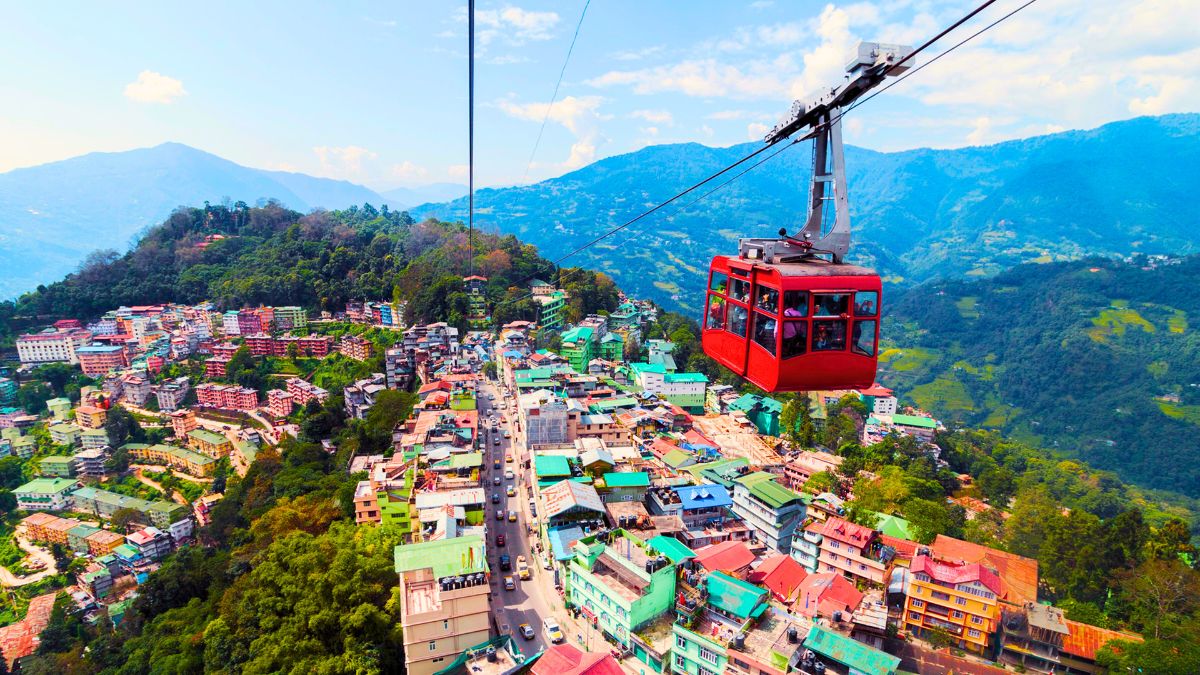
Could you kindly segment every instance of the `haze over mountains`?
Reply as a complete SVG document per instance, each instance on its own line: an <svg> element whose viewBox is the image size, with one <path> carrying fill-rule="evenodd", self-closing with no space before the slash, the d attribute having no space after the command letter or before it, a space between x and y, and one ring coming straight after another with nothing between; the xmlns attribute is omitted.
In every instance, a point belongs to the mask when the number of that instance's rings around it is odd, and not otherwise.
<svg viewBox="0 0 1200 675"><path fill-rule="evenodd" d="M1194 197L1200 187L1200 114L1131 119L1087 131L1073 131L982 147L883 153L853 147L846 149L855 241L853 260L875 265L894 282L918 282L937 277L989 275L1021 262L1136 251L1200 253L1200 209ZM275 198L292 209L339 208L366 202L411 210L414 217L466 218L466 199L415 206L431 199L448 199L465 192L460 185L442 184L381 194L350 182L248 168L181 144L169 144L121 153L99 153L0 174L0 258L6 262L0 281L0 297L9 297L60 277L98 247L125 250L134 235L183 204ZM672 206L563 263L607 271L627 290L673 308L694 309L710 256L735 249L737 237L767 235L803 220L810 160L808 144L789 150L699 202ZM656 146L602 160L560 177L533 185L477 191L476 226L518 235L554 259L752 151L758 143L721 148L692 144Z"/></svg>

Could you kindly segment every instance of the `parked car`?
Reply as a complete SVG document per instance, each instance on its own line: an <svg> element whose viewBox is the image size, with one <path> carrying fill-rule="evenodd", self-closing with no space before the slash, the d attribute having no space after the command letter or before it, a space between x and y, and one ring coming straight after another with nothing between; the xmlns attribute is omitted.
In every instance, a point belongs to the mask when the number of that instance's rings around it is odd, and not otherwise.
<svg viewBox="0 0 1200 675"><path fill-rule="evenodd" d="M509 484L506 489L506 493L508 497L515 497L515 485Z"/></svg>
<svg viewBox="0 0 1200 675"><path fill-rule="evenodd" d="M491 500L493 504L496 504L500 503L501 499L499 493L494 493L492 494L492 498Z"/></svg>
<svg viewBox="0 0 1200 675"><path fill-rule="evenodd" d="M556 644L564 642L565 637L558 623L552 618L546 618L543 622L543 626L546 637L552 643Z"/></svg>
<svg viewBox="0 0 1200 675"><path fill-rule="evenodd" d="M530 580L531 574L525 556L521 555L516 559L516 569L521 580Z"/></svg>
<svg viewBox="0 0 1200 675"><path fill-rule="evenodd" d="M519 627L520 632L522 636L525 640L531 640L535 637L535 633L531 626L527 623L522 623Z"/></svg>
<svg viewBox="0 0 1200 675"><path fill-rule="evenodd" d="M509 522L517 522L517 512L514 510L510 510L507 517Z"/></svg>
<svg viewBox="0 0 1200 675"><path fill-rule="evenodd" d="M504 576L504 589L507 591L511 591L515 590L515 582L512 576Z"/></svg>
<svg viewBox="0 0 1200 675"><path fill-rule="evenodd" d="M506 480L515 480L515 474L512 469L506 469L504 476Z"/></svg>
<svg viewBox="0 0 1200 675"><path fill-rule="evenodd" d="M504 519L505 515L503 510L499 508L496 512L496 519L497 521L501 521Z"/></svg>

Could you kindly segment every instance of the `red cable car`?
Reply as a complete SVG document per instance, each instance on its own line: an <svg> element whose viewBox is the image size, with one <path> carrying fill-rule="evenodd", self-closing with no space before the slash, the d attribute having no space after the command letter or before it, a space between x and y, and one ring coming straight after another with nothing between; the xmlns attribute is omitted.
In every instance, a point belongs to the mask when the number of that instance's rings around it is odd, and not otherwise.
<svg viewBox="0 0 1200 675"><path fill-rule="evenodd" d="M899 74L912 51L910 47L862 43L847 69L850 75L846 82L811 102L796 101L790 116L767 135L765 141L772 145L805 128L814 142L808 220L795 237L781 229L779 239L741 239L737 256L715 256L711 263L702 329L702 346L707 355L764 390L774 392L870 388L876 376L882 286L879 276L870 269L843 263L851 237L840 121L843 108L891 75ZM827 202L833 202L833 224L826 228Z"/></svg>

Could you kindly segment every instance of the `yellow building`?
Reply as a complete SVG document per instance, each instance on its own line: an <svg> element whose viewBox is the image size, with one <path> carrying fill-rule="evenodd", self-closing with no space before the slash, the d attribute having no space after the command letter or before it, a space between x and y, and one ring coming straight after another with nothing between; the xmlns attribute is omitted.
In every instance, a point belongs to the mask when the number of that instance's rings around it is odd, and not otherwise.
<svg viewBox="0 0 1200 675"><path fill-rule="evenodd" d="M233 450L233 443L220 434L203 429L195 429L187 433L188 447L210 457L217 459L228 456Z"/></svg>
<svg viewBox="0 0 1200 675"><path fill-rule="evenodd" d="M76 422L78 426L84 429L102 429L106 421L107 414L106 410L95 406L85 405L80 405L75 412Z"/></svg>
<svg viewBox="0 0 1200 675"><path fill-rule="evenodd" d="M914 558L910 570L911 577L905 607L905 626L913 634L924 637L935 631L947 633L959 648L979 654L985 653L999 622L998 599L1002 583L993 571L978 563L967 564L936 560L929 556L921 555Z"/></svg>
<svg viewBox="0 0 1200 675"><path fill-rule="evenodd" d="M122 447L127 450L133 458L139 462L164 465L197 477L208 477L214 472L217 460L211 456L186 449L162 444L149 445L141 444L128 444Z"/></svg>

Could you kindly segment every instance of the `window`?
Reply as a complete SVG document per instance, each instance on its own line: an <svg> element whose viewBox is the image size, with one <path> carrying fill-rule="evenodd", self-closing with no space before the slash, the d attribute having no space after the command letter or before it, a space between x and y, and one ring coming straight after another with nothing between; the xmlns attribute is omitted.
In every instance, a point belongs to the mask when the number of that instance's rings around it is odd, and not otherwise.
<svg viewBox="0 0 1200 675"><path fill-rule="evenodd" d="M766 315L756 310L755 314L754 341L773 355L776 355L777 320Z"/></svg>
<svg viewBox="0 0 1200 675"><path fill-rule="evenodd" d="M687 650L689 644L687 640L680 635L676 635L676 648Z"/></svg>
<svg viewBox="0 0 1200 675"><path fill-rule="evenodd" d="M843 316L849 313L850 294L814 294L814 316Z"/></svg>
<svg viewBox="0 0 1200 675"><path fill-rule="evenodd" d="M698 671L699 675L718 675L713 671L705 668L701 666L702 667L698 667Z"/></svg>
<svg viewBox="0 0 1200 675"><path fill-rule="evenodd" d="M951 613L952 618L959 619L963 618L963 614L962 612L957 610L953 610Z"/></svg>
<svg viewBox="0 0 1200 675"><path fill-rule="evenodd" d="M959 597L955 599L956 603L961 606L966 606L968 601L964 598Z"/></svg>
<svg viewBox="0 0 1200 675"><path fill-rule="evenodd" d="M728 275L720 272L713 272L710 278L709 290L716 293L724 294L727 292L728 280Z"/></svg>
<svg viewBox="0 0 1200 675"><path fill-rule="evenodd" d="M920 600L913 600L912 599L911 604L913 607L920 608L924 606L924 601Z"/></svg>
<svg viewBox="0 0 1200 675"><path fill-rule="evenodd" d="M809 316L808 295L807 291L784 291L784 309L783 313L784 317L802 318Z"/></svg>
<svg viewBox="0 0 1200 675"><path fill-rule="evenodd" d="M875 354L876 321L871 320L869 321L855 321L853 329L854 334L852 344L852 351L872 358Z"/></svg>
<svg viewBox="0 0 1200 675"><path fill-rule="evenodd" d="M701 647L699 653L700 658L711 663L717 663L719 658L717 654L708 649Z"/></svg>
<svg viewBox="0 0 1200 675"><path fill-rule="evenodd" d="M718 330L724 327L726 300L718 295L709 294L709 304L705 328L712 330Z"/></svg>
<svg viewBox="0 0 1200 675"><path fill-rule="evenodd" d="M855 294L855 316L873 316L877 314L878 310L878 293L874 291L860 291Z"/></svg>
<svg viewBox="0 0 1200 675"><path fill-rule="evenodd" d="M448 630L449 628L449 621L447 620L443 620L443 625L444 629Z"/></svg>
<svg viewBox="0 0 1200 675"><path fill-rule="evenodd" d="M687 665L687 662L682 655L675 655L675 667L682 669L686 669Z"/></svg>
<svg viewBox="0 0 1200 675"><path fill-rule="evenodd" d="M741 279L733 279L731 283L729 296L734 300L745 303L749 303L750 287L750 281Z"/></svg>
<svg viewBox="0 0 1200 675"><path fill-rule="evenodd" d="M430 641L428 645L428 650L431 651L436 651L436 641Z"/></svg>
<svg viewBox="0 0 1200 675"><path fill-rule="evenodd" d="M978 625L982 625L984 622L983 618L982 618L978 616L972 616L971 620L974 624Z"/></svg>
<svg viewBox="0 0 1200 675"><path fill-rule="evenodd" d="M830 548L837 549L841 548L840 547L840 542L834 540L830 540L829 542Z"/></svg>
<svg viewBox="0 0 1200 675"><path fill-rule="evenodd" d="M748 319L748 310L738 305L729 305L728 310L729 317L727 330L739 336L745 337Z"/></svg>
<svg viewBox="0 0 1200 675"><path fill-rule="evenodd" d="M779 312L778 307L779 291L768 287L759 286L756 291L757 295L755 301L756 307L770 314L775 314Z"/></svg>
<svg viewBox="0 0 1200 675"><path fill-rule="evenodd" d="M951 597L947 593L936 591L932 591L932 595L934 599L946 601Z"/></svg>
<svg viewBox="0 0 1200 675"><path fill-rule="evenodd" d="M749 671L749 664L736 658L731 658L732 663L744 670Z"/></svg>
<svg viewBox="0 0 1200 675"><path fill-rule="evenodd" d="M782 355L785 359L804 354L806 352L808 336L808 323L805 321L786 320L784 323L782 345Z"/></svg>
<svg viewBox="0 0 1200 675"><path fill-rule="evenodd" d="M845 349L846 333L846 320L818 320L813 322L813 342L812 347L813 351L839 351Z"/></svg>
<svg viewBox="0 0 1200 675"><path fill-rule="evenodd" d="M969 629L968 632L969 637L973 638L977 638L981 637L981 631L974 629Z"/></svg>
<svg viewBox="0 0 1200 675"><path fill-rule="evenodd" d="M920 622L922 618L922 614L920 612L910 611L909 614L909 619L915 621Z"/></svg>

